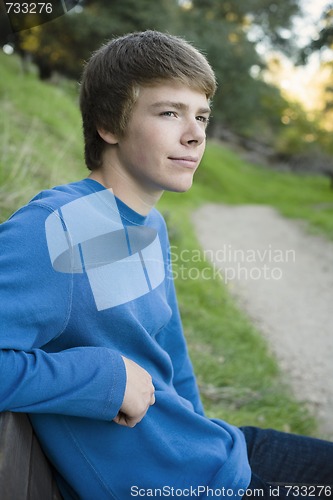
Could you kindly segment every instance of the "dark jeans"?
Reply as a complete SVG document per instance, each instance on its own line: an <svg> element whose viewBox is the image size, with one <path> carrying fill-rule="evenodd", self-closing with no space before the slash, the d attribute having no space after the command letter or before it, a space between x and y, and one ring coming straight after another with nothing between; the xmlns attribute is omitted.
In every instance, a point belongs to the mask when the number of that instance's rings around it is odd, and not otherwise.
<svg viewBox="0 0 333 500"><path fill-rule="evenodd" d="M252 480L245 498L256 497L273 500L277 498L287 499L296 497L300 500L307 498L312 499L333 497L333 443L327 441L280 432L268 429L261 429L253 427L241 427L247 443L249 461L252 472Z"/></svg>

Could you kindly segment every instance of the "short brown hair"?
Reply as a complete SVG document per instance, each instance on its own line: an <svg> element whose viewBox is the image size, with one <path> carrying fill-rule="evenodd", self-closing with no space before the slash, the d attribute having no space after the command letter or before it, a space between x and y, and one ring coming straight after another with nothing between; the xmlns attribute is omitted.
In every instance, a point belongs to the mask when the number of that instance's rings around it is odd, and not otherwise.
<svg viewBox="0 0 333 500"><path fill-rule="evenodd" d="M101 167L102 153L106 144L97 132L98 128L104 129L118 135L123 135L134 104L137 98L140 86L150 85L168 80L175 80L204 93L208 99L212 98L216 89L216 83L214 73L206 58L196 48L180 37L149 30L143 32L131 33L111 40L94 53L84 69L80 92L80 105L82 117L85 146L85 159L87 167L91 170Z"/></svg>

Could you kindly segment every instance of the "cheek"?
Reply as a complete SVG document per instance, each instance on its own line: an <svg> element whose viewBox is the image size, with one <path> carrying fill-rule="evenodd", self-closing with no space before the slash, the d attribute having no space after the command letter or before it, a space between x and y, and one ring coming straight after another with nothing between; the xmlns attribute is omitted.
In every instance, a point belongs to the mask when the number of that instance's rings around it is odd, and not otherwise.
<svg viewBox="0 0 333 500"><path fill-rule="evenodd" d="M147 137L139 130L135 130L126 138L126 142L122 144L122 151L123 157L125 161L131 164L141 164L145 163L151 147L149 143L147 143Z"/></svg>
<svg viewBox="0 0 333 500"><path fill-rule="evenodd" d="M198 148L198 153L200 156L202 158L204 154L206 146L206 138L205 138Z"/></svg>
<svg viewBox="0 0 333 500"><path fill-rule="evenodd" d="M141 144L140 149L138 149L135 155L136 164L137 163L140 165L146 165L147 161L147 159L149 156L149 154L147 154L147 147L145 144Z"/></svg>
<svg viewBox="0 0 333 500"><path fill-rule="evenodd" d="M135 124L127 140L128 151L130 151L131 158L139 164L148 166L148 165L153 163L154 165L161 160L161 157L168 156L170 153L170 148L168 144L174 145L174 139L170 138L170 133L164 123L163 127L160 123L153 123L145 124L145 126Z"/></svg>
<svg viewBox="0 0 333 500"><path fill-rule="evenodd" d="M137 143L138 145L138 150L139 158L143 161L148 162L153 160L153 159L157 160L165 150L165 136L163 139L163 135L156 132L156 130L151 130L151 132L149 133L142 134Z"/></svg>

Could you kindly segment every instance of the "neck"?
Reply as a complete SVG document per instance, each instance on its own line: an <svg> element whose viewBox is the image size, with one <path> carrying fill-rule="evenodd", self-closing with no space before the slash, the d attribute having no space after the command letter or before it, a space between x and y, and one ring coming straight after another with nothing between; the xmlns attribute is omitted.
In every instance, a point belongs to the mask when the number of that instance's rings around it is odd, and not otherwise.
<svg viewBox="0 0 333 500"><path fill-rule="evenodd" d="M141 186L136 179L134 179L122 169L117 167L117 162L111 165L111 162L104 158L102 166L97 169L92 171L89 177L103 185L106 188L111 188L115 196L119 198L123 202L132 209L141 215L146 216L158 201L163 193L163 191L149 190Z"/></svg>

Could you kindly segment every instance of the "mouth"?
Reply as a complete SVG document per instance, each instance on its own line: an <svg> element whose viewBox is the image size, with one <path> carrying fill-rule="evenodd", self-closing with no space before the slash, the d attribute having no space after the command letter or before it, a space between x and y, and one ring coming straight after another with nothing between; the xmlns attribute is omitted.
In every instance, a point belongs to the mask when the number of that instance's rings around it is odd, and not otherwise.
<svg viewBox="0 0 333 500"><path fill-rule="evenodd" d="M179 157L168 157L168 159L177 164L186 168L193 169L195 169L198 163L199 159L198 157L190 156L181 156Z"/></svg>

